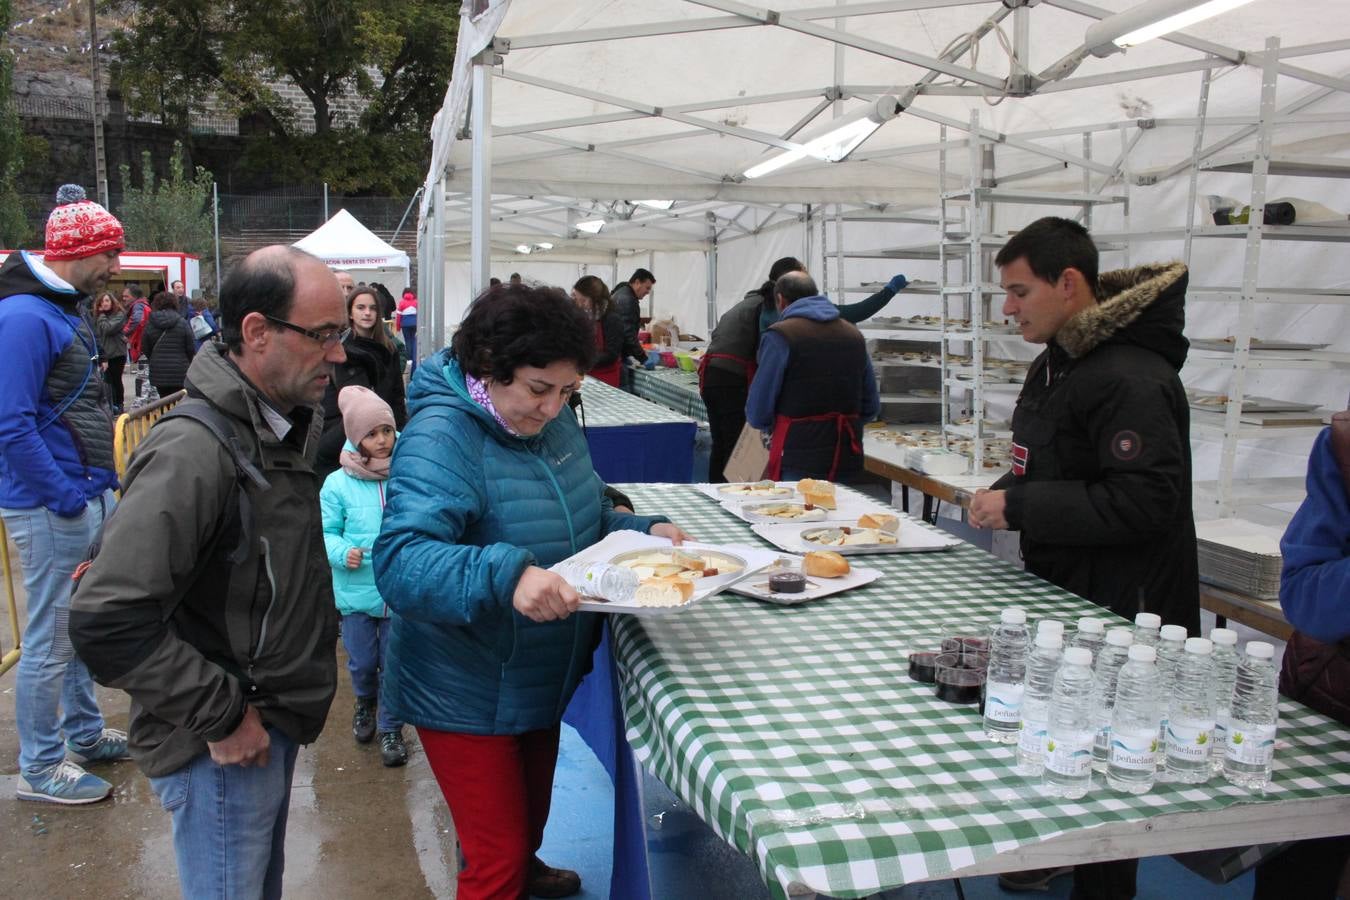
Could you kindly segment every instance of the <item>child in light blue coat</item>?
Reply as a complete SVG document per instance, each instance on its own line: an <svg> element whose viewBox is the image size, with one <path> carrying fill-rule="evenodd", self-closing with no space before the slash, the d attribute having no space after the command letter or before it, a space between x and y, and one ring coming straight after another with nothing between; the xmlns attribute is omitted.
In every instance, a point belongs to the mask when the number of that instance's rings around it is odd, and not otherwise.
<svg viewBox="0 0 1350 900"><path fill-rule="evenodd" d="M382 523L386 486L393 449L398 436L391 407L369 388L348 385L339 392L338 403L347 440L340 456L340 468L328 476L320 492L324 535L338 611L342 614L342 637L356 699L352 728L357 743L370 743L378 729L383 766L403 766L408 759L400 722L390 717L380 698L390 614L375 584L370 554Z"/></svg>

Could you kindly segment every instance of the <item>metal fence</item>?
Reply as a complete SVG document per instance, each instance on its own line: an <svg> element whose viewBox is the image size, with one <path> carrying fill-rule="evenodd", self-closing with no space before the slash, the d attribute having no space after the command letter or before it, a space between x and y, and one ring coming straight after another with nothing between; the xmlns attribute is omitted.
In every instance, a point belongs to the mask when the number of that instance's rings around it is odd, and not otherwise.
<svg viewBox="0 0 1350 900"><path fill-rule="evenodd" d="M92 120L93 102L91 98L86 98L44 95L14 95L15 110L20 117L59 119ZM239 131L239 119L231 116L194 112L188 116L187 131L194 134L237 135ZM163 116L152 113L126 115L128 121L152 124L165 124Z"/></svg>

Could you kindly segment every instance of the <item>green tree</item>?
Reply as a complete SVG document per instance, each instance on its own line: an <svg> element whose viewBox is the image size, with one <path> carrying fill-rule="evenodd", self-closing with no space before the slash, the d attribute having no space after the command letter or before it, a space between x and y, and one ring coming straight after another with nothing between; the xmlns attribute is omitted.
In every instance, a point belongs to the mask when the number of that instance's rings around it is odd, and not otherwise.
<svg viewBox="0 0 1350 900"><path fill-rule="evenodd" d="M175 142L167 178L156 178L150 152L142 152L141 185L133 186L131 168L124 164L118 168L124 197L116 213L124 226L128 246L139 249L192 253L205 257L213 250L213 223L208 204L214 179L210 172L198 166L190 178L184 167L182 143Z"/></svg>
<svg viewBox="0 0 1350 900"><path fill-rule="evenodd" d="M185 123L188 113L213 94L242 113L257 115L278 139L295 135L295 113L270 84L287 78L301 90L313 105L313 130L320 135L335 129L335 101L352 90L367 104L362 130L369 134L409 128L426 133L448 84L460 4L443 0L222 0L208 4L197 0L140 0L132 24L114 37L116 52L123 62L117 78L133 112L156 112L172 123Z"/></svg>
<svg viewBox="0 0 1350 900"><path fill-rule="evenodd" d="M16 188L15 180L23 165L23 135L18 116L14 106L11 86L13 59L6 37L8 33L12 11L12 0L0 0L0 247L18 247L29 237L30 231L24 207Z"/></svg>

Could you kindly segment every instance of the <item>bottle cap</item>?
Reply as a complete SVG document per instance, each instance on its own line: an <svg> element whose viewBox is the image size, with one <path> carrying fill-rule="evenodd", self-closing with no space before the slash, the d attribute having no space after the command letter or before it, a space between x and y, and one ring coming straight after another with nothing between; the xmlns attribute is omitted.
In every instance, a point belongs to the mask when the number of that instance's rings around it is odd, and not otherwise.
<svg viewBox="0 0 1350 900"><path fill-rule="evenodd" d="M1129 647L1128 656L1129 661L1148 662L1156 662L1156 651L1153 647L1141 644L1133 644Z"/></svg>
<svg viewBox="0 0 1350 900"><path fill-rule="evenodd" d="M1065 651L1063 659L1064 663L1072 665L1085 666L1090 666L1092 662L1092 651L1085 647L1072 647Z"/></svg>
<svg viewBox="0 0 1350 900"><path fill-rule="evenodd" d="M1161 616L1151 613L1140 613L1135 616L1135 626L1152 630L1157 630L1161 625Z"/></svg>
<svg viewBox="0 0 1350 900"><path fill-rule="evenodd" d="M1079 619L1077 625L1077 631L1080 633L1086 633L1100 635L1104 633L1105 627L1105 621L1096 617L1086 616Z"/></svg>
<svg viewBox="0 0 1350 900"><path fill-rule="evenodd" d="M1037 624L1037 634L1046 633L1052 633L1062 636L1064 629L1064 622L1054 619L1042 619Z"/></svg>
<svg viewBox="0 0 1350 900"><path fill-rule="evenodd" d="M1060 649L1063 644L1062 634L1051 631L1047 632L1042 630L1037 633L1035 641L1035 646L1040 649Z"/></svg>
<svg viewBox="0 0 1350 900"><path fill-rule="evenodd" d="M1186 653L1204 656L1211 655L1213 648L1213 643L1208 639L1198 637L1186 638L1184 648Z"/></svg>
<svg viewBox="0 0 1350 900"><path fill-rule="evenodd" d="M1234 630L1226 628L1219 628L1217 627L1211 630L1210 639L1215 646L1222 646L1235 647L1237 642L1237 635Z"/></svg>
<svg viewBox="0 0 1350 900"><path fill-rule="evenodd" d="M1184 642L1187 638L1187 630L1182 626L1168 624L1170 625L1163 625L1160 630L1160 636L1162 640L1178 642Z"/></svg>
<svg viewBox="0 0 1350 900"><path fill-rule="evenodd" d="M1133 632L1127 627L1122 626L1120 627L1113 627L1106 632L1105 640L1108 645L1119 647L1129 647L1133 642Z"/></svg>
<svg viewBox="0 0 1350 900"><path fill-rule="evenodd" d="M1001 624L1014 625L1026 624L1026 611L1019 607L1008 607L1003 609L1000 615Z"/></svg>
<svg viewBox="0 0 1350 900"><path fill-rule="evenodd" d="M1273 647L1270 643L1258 641L1250 641L1246 647L1246 654L1251 658L1270 660L1273 656Z"/></svg>

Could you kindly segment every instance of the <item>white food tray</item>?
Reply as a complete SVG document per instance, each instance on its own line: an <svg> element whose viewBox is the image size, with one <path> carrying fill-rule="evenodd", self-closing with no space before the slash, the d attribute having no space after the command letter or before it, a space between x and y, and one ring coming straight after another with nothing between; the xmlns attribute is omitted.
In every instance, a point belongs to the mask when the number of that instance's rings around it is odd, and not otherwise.
<svg viewBox="0 0 1350 900"><path fill-rule="evenodd" d="M727 484L719 484L703 483L695 485L697 490L724 505L729 504L775 502L784 502L802 499L797 491L795 481L776 482L777 487L784 490L784 493L769 495L748 495L727 493L726 489L744 486L755 482L743 482Z"/></svg>
<svg viewBox="0 0 1350 900"><path fill-rule="evenodd" d="M861 516L868 513L881 513L897 515L896 511L839 490L837 495L837 509L833 510L818 506L812 512L820 511L820 516L803 519L784 519L756 514L757 508L787 503L800 504L804 501L798 496L786 497L778 500L766 499L739 501L723 500L721 504L727 511L752 524L798 524L807 525L823 522L853 524Z"/></svg>
<svg viewBox="0 0 1350 900"><path fill-rule="evenodd" d="M791 553L802 553L821 550L831 550L846 556L872 554L928 552L950 549L963 543L959 538L931 530L909 516L901 515L897 544L828 546L809 543L801 538L802 533L820 527L819 523L770 525L754 523L752 530L776 546Z"/></svg>
<svg viewBox="0 0 1350 900"><path fill-rule="evenodd" d="M661 616L688 609L706 597L719 593L735 582L771 564L779 555L763 548L731 544L725 546L686 541L680 548L696 553L711 552L742 558L746 564L743 571L697 579L694 583L695 588L691 598L682 605L667 607L641 606L610 601L585 600L578 607L579 611L631 614L641 616ZM591 563L608 562L620 555L631 551L669 548L673 545L669 539L629 530L621 530L610 534L597 543L551 568L555 570L565 562L579 561Z"/></svg>
<svg viewBox="0 0 1350 900"><path fill-rule="evenodd" d="M736 583L729 588L732 593L783 605L796 605L836 594L871 583L880 577L880 571L871 568L851 566L848 575L836 578L824 578L816 576L806 576L807 588L801 593L779 593L768 590L768 574L783 570L800 571L802 556L789 556L779 556L775 563Z"/></svg>

